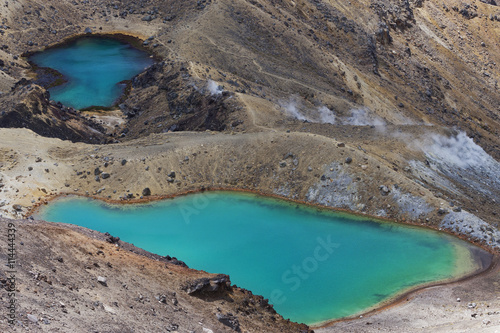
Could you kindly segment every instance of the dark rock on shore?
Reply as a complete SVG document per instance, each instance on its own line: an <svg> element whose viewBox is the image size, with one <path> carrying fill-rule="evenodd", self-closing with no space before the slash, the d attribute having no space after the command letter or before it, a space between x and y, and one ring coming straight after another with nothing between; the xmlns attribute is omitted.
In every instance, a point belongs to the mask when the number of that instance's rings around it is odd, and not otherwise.
<svg viewBox="0 0 500 333"><path fill-rule="evenodd" d="M150 188L146 188L142 191L142 195L145 196L149 196L151 195L151 191Z"/></svg>
<svg viewBox="0 0 500 333"><path fill-rule="evenodd" d="M195 296L205 294L212 294L223 291L231 289L231 285L230 280L228 275L220 274L213 278L203 278L188 282L186 286L183 289L189 294Z"/></svg>
<svg viewBox="0 0 500 333"><path fill-rule="evenodd" d="M107 237L106 240L108 242L113 244L117 244L120 240L120 238L119 237L115 237L106 232L104 235Z"/></svg>
<svg viewBox="0 0 500 333"><path fill-rule="evenodd" d="M51 68L45 67L34 66L33 69L36 74L36 78L33 83L41 86L46 89L63 84L67 82L63 75L58 71Z"/></svg>

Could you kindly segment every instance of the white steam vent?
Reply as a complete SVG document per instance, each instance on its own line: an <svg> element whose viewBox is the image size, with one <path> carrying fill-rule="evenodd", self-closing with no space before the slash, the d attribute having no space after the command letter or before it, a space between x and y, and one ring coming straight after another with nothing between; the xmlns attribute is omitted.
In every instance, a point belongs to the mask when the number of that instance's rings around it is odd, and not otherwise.
<svg viewBox="0 0 500 333"><path fill-rule="evenodd" d="M222 94L223 90L222 86L218 85L215 81L211 80L208 80L207 88L209 91L211 95L218 95Z"/></svg>

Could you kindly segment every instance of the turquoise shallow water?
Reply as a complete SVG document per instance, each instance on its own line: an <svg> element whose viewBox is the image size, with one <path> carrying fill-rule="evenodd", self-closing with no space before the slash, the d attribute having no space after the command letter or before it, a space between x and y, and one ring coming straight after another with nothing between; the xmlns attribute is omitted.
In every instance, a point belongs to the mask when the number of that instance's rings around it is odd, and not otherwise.
<svg viewBox="0 0 500 333"><path fill-rule="evenodd" d="M191 195L170 200L138 205L110 205L90 199L70 197L54 201L40 210L37 217L50 221L71 223L114 235L154 253L175 256L193 268L215 273L228 273L233 283L269 298L276 310L286 318L310 324L352 315L369 308L403 290L419 284L452 277L457 268L457 245L466 248L460 241L442 233L390 223L381 223L249 194L221 192L211 192Z"/></svg>
<svg viewBox="0 0 500 333"><path fill-rule="evenodd" d="M113 105L123 92L124 86L118 82L130 79L152 64L152 60L147 53L134 48L128 44L111 38L89 37L84 37L60 47L49 49L31 56L30 60L39 66L53 68L60 72L68 82L62 85L50 88L51 99L59 101L68 106L80 109L92 106L99 106L108 107Z"/></svg>

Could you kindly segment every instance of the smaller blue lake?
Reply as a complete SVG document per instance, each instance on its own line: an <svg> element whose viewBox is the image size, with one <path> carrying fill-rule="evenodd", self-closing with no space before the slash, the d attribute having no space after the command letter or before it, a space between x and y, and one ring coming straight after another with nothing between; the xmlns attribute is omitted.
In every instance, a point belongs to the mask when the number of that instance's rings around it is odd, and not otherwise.
<svg viewBox="0 0 500 333"><path fill-rule="evenodd" d="M70 223L118 236L123 240L154 253L174 256L186 262L191 268L204 270L208 272L229 274L233 283L268 298L279 314L294 321L312 324L354 315L372 308L402 292L418 285L458 277L473 272L479 267L473 254L480 250L454 237L430 230L347 215L254 195L229 192L208 192L140 205L109 205L99 201L76 197L60 198L41 208L36 217L50 221Z"/></svg>
<svg viewBox="0 0 500 333"><path fill-rule="evenodd" d="M53 68L64 76L66 83L50 88L51 99L61 102L65 105L80 109L94 106L111 107L123 93L125 86L122 81L130 79L155 62L146 52L137 49L128 44L112 38L96 37L82 37L69 43L34 54L29 59L39 66Z"/></svg>

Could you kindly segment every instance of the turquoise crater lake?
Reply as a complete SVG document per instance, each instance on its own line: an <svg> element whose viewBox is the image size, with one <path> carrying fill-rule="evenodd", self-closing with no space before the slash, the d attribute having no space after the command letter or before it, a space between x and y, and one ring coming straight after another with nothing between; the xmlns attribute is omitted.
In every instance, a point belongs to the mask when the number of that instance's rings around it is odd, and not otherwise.
<svg viewBox="0 0 500 333"><path fill-rule="evenodd" d="M380 222L251 194L230 192L205 192L147 204L127 205L111 205L99 201L77 197L60 198L39 209L36 217L44 220L74 224L118 236L123 240L154 253L175 256L193 268L215 273L229 274L233 283L269 298L278 313L294 321L315 324L356 314L366 311L400 293L422 284L463 276L481 268L474 258L480 250L456 238L430 230L385 222Z"/></svg>
<svg viewBox="0 0 500 333"><path fill-rule="evenodd" d="M67 82L49 89L52 99L77 109L87 108L92 106L111 107L123 93L125 85L119 82L131 79L153 63L153 59L147 53L137 49L128 44L116 39L100 37L83 37L64 44L32 55L29 59L37 65L54 69L61 73Z"/></svg>

